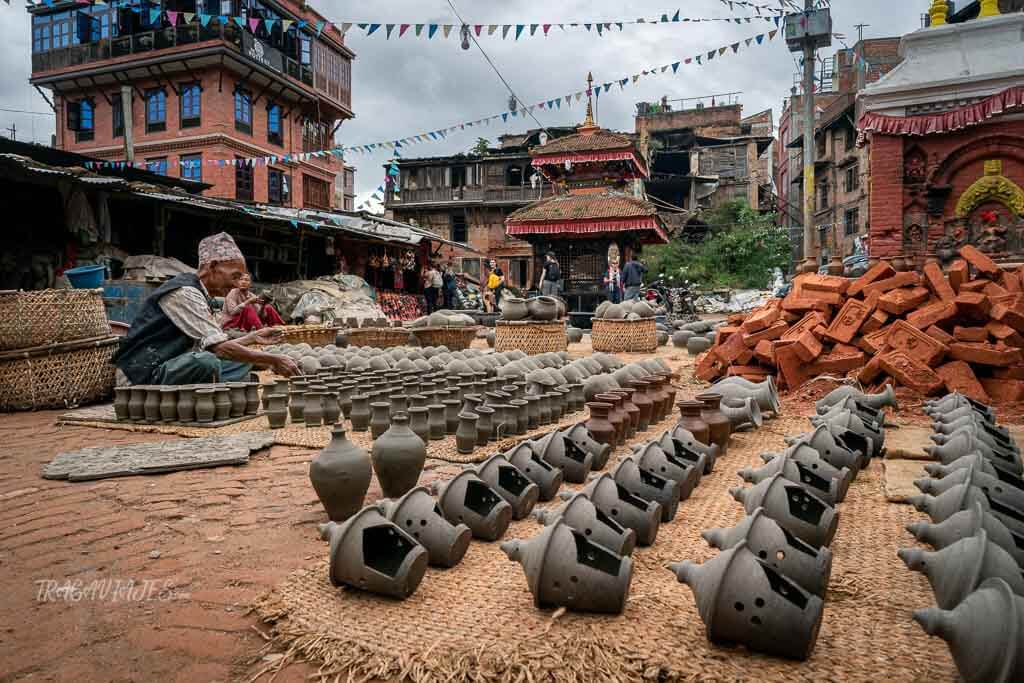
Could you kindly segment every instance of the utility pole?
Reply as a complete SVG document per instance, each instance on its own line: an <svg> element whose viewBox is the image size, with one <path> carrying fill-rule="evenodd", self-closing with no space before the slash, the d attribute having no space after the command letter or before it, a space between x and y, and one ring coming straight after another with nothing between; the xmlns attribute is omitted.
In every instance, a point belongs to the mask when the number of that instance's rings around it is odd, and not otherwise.
<svg viewBox="0 0 1024 683"><path fill-rule="evenodd" d="M814 224L815 194L815 115L814 76L816 55L815 44L810 38L805 38L803 49L804 70L803 95L804 189L803 215L804 237L804 272L816 272L818 268L818 251ZM809 13L813 8L813 0L805 0L805 13Z"/></svg>
<svg viewBox="0 0 1024 683"><path fill-rule="evenodd" d="M854 27L858 30L858 46L860 50L860 57L856 65L857 69L856 90L859 94L866 86L867 65L865 51L865 47L863 41L863 29L871 26L866 24L859 24ZM854 53L855 59L857 56L856 47Z"/></svg>
<svg viewBox="0 0 1024 683"><path fill-rule="evenodd" d="M124 145L125 161L130 164L134 162L133 121L133 88L129 85L125 85L121 87L122 114L124 133Z"/></svg>
<svg viewBox="0 0 1024 683"><path fill-rule="evenodd" d="M12 141L16 141L16 123L12 123L11 127L7 129L10 134L11 138Z"/></svg>

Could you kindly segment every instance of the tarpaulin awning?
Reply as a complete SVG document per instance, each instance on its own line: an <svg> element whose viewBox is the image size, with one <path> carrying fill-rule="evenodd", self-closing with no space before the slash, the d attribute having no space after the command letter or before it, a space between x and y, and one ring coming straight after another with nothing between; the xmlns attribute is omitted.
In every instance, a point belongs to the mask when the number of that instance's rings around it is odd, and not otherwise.
<svg viewBox="0 0 1024 683"><path fill-rule="evenodd" d="M1012 109L1024 108L1024 86L1015 86L987 98L979 102L952 110L934 114L900 117L868 112L861 117L858 126L862 142L866 133L876 133L895 136L920 136L953 132L981 124Z"/></svg>

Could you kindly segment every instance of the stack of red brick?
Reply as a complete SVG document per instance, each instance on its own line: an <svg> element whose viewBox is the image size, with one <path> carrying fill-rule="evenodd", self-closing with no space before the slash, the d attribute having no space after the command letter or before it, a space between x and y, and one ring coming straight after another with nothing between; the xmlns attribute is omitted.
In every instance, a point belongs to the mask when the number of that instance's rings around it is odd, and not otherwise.
<svg viewBox="0 0 1024 683"><path fill-rule="evenodd" d="M880 262L858 279L806 274L796 277L792 291L783 299L775 299L747 316L734 316L719 330L715 346L698 360L696 375L709 382L728 375L761 381L772 374L784 388L794 389L820 374L843 376L854 371L862 384L872 390L890 382L928 396L955 390L984 402L1024 401L1024 269L1006 271L973 246L966 246L944 274L939 264L927 264L921 272L897 272L888 262Z"/></svg>

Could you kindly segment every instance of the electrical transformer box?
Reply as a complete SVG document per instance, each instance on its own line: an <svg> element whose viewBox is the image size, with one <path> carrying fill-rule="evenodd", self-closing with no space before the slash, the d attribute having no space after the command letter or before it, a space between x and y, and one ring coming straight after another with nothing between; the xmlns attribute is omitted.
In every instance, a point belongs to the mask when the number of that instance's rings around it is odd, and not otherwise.
<svg viewBox="0 0 1024 683"><path fill-rule="evenodd" d="M798 52L803 51L805 40L810 39L815 49L831 46L832 28L832 20L829 7L804 12L787 15L785 19L785 38L791 52Z"/></svg>

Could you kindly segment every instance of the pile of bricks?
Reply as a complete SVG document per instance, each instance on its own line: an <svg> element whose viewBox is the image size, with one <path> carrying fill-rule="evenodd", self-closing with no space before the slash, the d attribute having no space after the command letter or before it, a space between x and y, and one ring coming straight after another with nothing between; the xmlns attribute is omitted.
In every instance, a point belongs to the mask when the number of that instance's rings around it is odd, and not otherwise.
<svg viewBox="0 0 1024 683"><path fill-rule="evenodd" d="M929 263L919 272L899 272L883 260L858 279L812 274L799 275L787 297L773 300L751 314L731 317L728 325L719 329L715 345L697 361L696 376L710 382L724 376L741 376L756 382L773 375L783 388L794 389L820 374L843 376L853 372L862 385L873 390L887 383L910 388L924 396L957 391L983 402L1024 401L1024 268L1008 272L979 250L967 245L945 273L937 263Z"/></svg>

